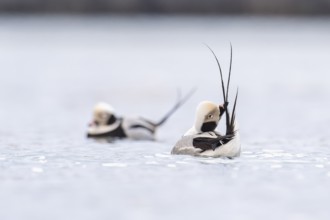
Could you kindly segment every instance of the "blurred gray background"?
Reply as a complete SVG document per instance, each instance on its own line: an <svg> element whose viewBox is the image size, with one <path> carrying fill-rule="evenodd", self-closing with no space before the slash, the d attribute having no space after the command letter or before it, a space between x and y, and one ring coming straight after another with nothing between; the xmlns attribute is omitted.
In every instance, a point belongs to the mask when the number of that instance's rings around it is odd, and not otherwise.
<svg viewBox="0 0 330 220"><path fill-rule="evenodd" d="M203 219L212 220L228 219L233 220L330 220L330 113L330 16L330 0L58 0L0 0L0 220L132 220L199 220ZM226 74L229 68L230 42L233 46L233 71L230 97L232 101L237 85L240 91L237 110L242 146L242 156L234 160L199 158L169 155L172 147L181 136L192 126L196 107L201 100L222 101L218 70L215 60L203 43L210 45L216 53ZM116 110L119 116L142 116L156 121L173 105L178 87L185 93L196 85L199 91L158 131L157 142L144 142L120 141L112 143L100 143L85 138L85 133L92 116L92 108L99 101L109 102ZM222 123L218 131L224 131Z"/></svg>
<svg viewBox="0 0 330 220"><path fill-rule="evenodd" d="M41 12L64 13L70 12L83 13L103 13L107 12L126 13L197 13L201 14L205 13L246 14L306 14L310 15L325 14L329 14L330 10L330 0L250 0L164 0L0 0L0 11L5 12Z"/></svg>

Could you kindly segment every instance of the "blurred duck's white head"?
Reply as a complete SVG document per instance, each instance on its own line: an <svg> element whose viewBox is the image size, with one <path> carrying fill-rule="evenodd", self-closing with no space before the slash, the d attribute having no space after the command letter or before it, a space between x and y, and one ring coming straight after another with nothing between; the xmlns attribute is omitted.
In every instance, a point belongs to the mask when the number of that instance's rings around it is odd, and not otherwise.
<svg viewBox="0 0 330 220"><path fill-rule="evenodd" d="M113 107L107 103L101 102L96 105L93 110L93 121L90 126L104 126L112 124L117 120L115 116L115 111Z"/></svg>
<svg viewBox="0 0 330 220"><path fill-rule="evenodd" d="M209 101L202 101L198 106L196 112L195 122L194 126L196 131L199 132L203 132L214 131L217 126L219 121L221 117L224 112L224 108L221 104L219 107L219 105Z"/></svg>

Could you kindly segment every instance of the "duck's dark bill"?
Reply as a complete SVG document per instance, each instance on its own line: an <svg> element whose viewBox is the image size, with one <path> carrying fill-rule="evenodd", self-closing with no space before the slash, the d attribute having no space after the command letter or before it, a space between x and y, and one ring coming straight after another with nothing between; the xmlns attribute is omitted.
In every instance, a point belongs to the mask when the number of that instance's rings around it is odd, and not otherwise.
<svg viewBox="0 0 330 220"><path fill-rule="evenodd" d="M217 126L217 123L215 122L206 122L204 123L203 124L201 130L203 132L205 132L214 131Z"/></svg>

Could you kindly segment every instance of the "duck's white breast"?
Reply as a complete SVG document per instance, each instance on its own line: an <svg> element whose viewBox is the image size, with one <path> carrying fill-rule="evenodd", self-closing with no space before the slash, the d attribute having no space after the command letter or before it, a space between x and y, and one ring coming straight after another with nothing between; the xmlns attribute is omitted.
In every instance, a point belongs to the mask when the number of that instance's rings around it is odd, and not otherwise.
<svg viewBox="0 0 330 220"><path fill-rule="evenodd" d="M87 133L91 135L97 135L104 134L110 132L114 130L120 126L120 121L116 121L116 122L110 125L97 126L93 126L89 127Z"/></svg>

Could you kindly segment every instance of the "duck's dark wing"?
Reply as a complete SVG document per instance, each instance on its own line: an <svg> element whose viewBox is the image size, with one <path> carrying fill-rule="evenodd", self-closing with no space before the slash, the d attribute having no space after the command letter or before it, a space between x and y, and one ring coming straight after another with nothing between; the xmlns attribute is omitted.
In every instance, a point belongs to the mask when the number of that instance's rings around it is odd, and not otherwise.
<svg viewBox="0 0 330 220"><path fill-rule="evenodd" d="M229 142L233 137L233 135L227 135L223 136L212 133L208 136L196 137L193 139L193 145L195 148L199 148L203 151L201 152L208 150L214 150L219 147Z"/></svg>

